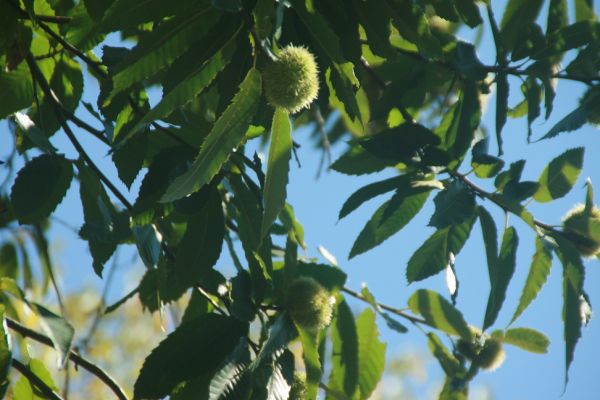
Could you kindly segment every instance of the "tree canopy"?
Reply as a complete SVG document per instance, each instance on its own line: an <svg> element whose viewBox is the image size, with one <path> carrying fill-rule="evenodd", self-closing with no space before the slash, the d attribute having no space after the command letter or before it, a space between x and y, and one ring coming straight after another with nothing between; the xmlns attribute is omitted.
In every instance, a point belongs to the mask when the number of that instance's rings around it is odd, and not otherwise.
<svg viewBox="0 0 600 400"><path fill-rule="evenodd" d="M600 26L591 0L508 0L499 16L487 0L178 0L0 0L0 117L9 129L1 134L1 147L13 147L0 166L0 310L4 323L0 333L0 397L60 399L68 384L56 384L43 361L29 355L26 343L36 341L55 349L60 368L72 363L90 372L119 399L316 399L369 399L384 374L386 350L378 329L381 323L400 334L418 328L446 378L439 399L465 399L480 370L495 370L504 360L504 345L544 354L550 343L542 331L513 325L543 289L555 259L562 267L562 321L564 333L565 386L577 344L591 316L591 302L584 285L586 268L600 256L600 210L595 205L592 181L586 181L583 202L553 221L541 221L531 210L531 203L548 206L583 181L585 147L574 147L549 157L537 181L523 178L526 160L511 161L502 144L507 118L525 118L527 128L520 133L531 146L600 123ZM56 208L72 188L77 188L83 212L77 236L89 246L90 269L107 280L107 266L118 249L133 244L146 271L132 292L100 313L127 315L125 303L134 298L148 313L161 314L178 304L183 310L177 325L146 356L134 382L121 384L74 348L75 332L55 275L48 235ZM343 266L323 249L324 264L306 247L304 230L288 200L289 173L300 149L292 134L298 128L309 131L324 163L318 168L371 181L353 193L340 193L340 220L377 197L387 194L350 247L349 260L373 249L402 230L431 203L434 210L427 223L433 230L402 267L408 284L424 281L405 304L383 305L367 287L349 288ZM459 308L455 259L470 239L482 239L481 263L487 267L490 288L483 319L471 320ZM459 32L492 31L496 62L484 64L477 54L477 40L460 39ZM535 242L525 281L513 283L519 242ZM558 81L576 82L580 87L578 106L572 110L554 109L555 99L573 94L561 92ZM498 321L510 284L523 287L510 321ZM425 279L446 273L448 293L434 292ZM225 252L236 270L231 275L214 266ZM96 160L108 153L118 176L111 177ZM95 153L81 141L92 136L105 153ZM343 156L329 163L331 145L344 146ZM540 132L535 122L558 116L558 122ZM481 124L484 113L496 115L493 128ZM348 303L357 300L366 307L357 315ZM141 179L137 195L119 189L132 188ZM40 322L41 332L32 328L30 315ZM495 109L485 109L488 97L494 97ZM253 149L268 148L264 161ZM493 216L497 209L506 215L503 222ZM116 339L112 351L123 351Z"/></svg>

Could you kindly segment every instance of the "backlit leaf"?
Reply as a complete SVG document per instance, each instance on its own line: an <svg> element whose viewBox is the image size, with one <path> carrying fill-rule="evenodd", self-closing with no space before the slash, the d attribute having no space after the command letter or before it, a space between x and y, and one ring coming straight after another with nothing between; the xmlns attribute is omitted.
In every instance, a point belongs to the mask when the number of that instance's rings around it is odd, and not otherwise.
<svg viewBox="0 0 600 400"><path fill-rule="evenodd" d="M255 69L251 69L242 83L232 102L219 118L206 138L197 157L188 171L181 176L175 179L161 199L162 203L179 199L199 189L210 181L218 172L223 164L229 158L230 152L244 140L246 130L257 108L261 93L262 86L260 73Z"/></svg>
<svg viewBox="0 0 600 400"><path fill-rule="evenodd" d="M581 147L568 150L559 156L553 159L546 167L538 180L540 185L533 197L536 201L544 203L564 196L569 192L576 182L580 174L583 163L584 148Z"/></svg>
<svg viewBox="0 0 600 400"><path fill-rule="evenodd" d="M471 341L471 332L461 312L457 309L438 293L429 290L421 289L412 294L408 301L408 305L413 312L421 315L429 325L451 335L458 336L468 341Z"/></svg>

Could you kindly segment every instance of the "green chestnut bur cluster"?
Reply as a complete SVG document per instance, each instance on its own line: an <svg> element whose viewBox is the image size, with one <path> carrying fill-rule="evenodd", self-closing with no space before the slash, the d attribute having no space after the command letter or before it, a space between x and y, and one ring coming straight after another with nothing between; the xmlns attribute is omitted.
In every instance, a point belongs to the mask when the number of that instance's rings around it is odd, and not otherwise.
<svg viewBox="0 0 600 400"><path fill-rule="evenodd" d="M600 229L600 209L596 207L587 207L582 204L578 204L566 214L563 220L563 229L562 233L566 238L570 240L583 257L596 257L600 252L600 239L599 235Z"/></svg>
<svg viewBox="0 0 600 400"><path fill-rule="evenodd" d="M311 277L299 277L290 284L286 300L286 308L294 322L305 329L312 331L317 331L329 325L332 317L333 305L332 298L328 290L324 288L321 284Z"/></svg>

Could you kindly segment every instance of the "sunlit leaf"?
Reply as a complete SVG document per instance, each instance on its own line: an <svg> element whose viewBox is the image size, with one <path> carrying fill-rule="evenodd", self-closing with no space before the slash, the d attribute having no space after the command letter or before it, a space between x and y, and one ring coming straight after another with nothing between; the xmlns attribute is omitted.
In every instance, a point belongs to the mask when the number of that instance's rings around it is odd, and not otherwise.
<svg viewBox="0 0 600 400"><path fill-rule="evenodd" d="M540 186L534 195L534 199L539 202L548 202L564 196L569 192L576 182L581 170L583 163L584 148L581 147L568 150L559 156L555 158L546 166L539 179Z"/></svg>
<svg viewBox="0 0 600 400"><path fill-rule="evenodd" d="M457 309L438 293L429 290L421 289L412 294L408 301L408 305L413 312L421 315L429 325L451 335L459 336L467 341L471 341L471 332L461 312Z"/></svg>
<svg viewBox="0 0 600 400"><path fill-rule="evenodd" d="M289 166L292 150L291 125L288 114L283 108L276 108L271 128L271 140L267 170L263 192L264 206L264 212L261 227L261 236L264 237L268 232L272 224L285 204L286 195L286 187L288 182Z"/></svg>

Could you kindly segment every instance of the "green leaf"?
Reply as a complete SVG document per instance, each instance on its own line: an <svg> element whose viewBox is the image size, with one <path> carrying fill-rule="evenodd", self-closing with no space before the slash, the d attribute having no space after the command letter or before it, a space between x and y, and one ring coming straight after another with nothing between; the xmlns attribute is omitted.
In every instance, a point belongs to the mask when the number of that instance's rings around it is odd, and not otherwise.
<svg viewBox="0 0 600 400"><path fill-rule="evenodd" d="M354 145L331 165L330 168L338 172L348 175L361 175L374 173L382 170L386 167L391 165L388 160L382 160L366 150L365 148L360 145Z"/></svg>
<svg viewBox="0 0 600 400"><path fill-rule="evenodd" d="M348 398L352 398L356 390L358 383L358 376L361 366L359 363L359 346L356 325L352 311L343 297L339 296L336 304L337 310L336 314L331 326L332 356L331 357L331 373L328 385L331 389L345 394Z"/></svg>
<svg viewBox="0 0 600 400"><path fill-rule="evenodd" d="M360 140L359 142L366 150L379 158L390 160L390 165L401 162L408 163L421 151L428 146L434 146L440 143L439 137L430 130L420 124L410 123L405 123L394 128L390 128L369 137Z"/></svg>
<svg viewBox="0 0 600 400"><path fill-rule="evenodd" d="M12 279L16 279L18 272L19 262L16 249L13 243L8 242L4 243L0 249L0 277L7 277Z"/></svg>
<svg viewBox="0 0 600 400"><path fill-rule="evenodd" d="M10 369L12 357L12 353L11 346L10 337L6 329L6 323L4 317L4 308L0 306L0 318L3 322L1 327L0 325L0 397L3 397L5 393L8 386L8 377Z"/></svg>
<svg viewBox="0 0 600 400"><path fill-rule="evenodd" d="M288 346L289 342L296 338L298 336L298 332L292 320L286 312L282 312L275 320L270 328L268 337L260 351L253 362L250 369L255 370L270 362L278 354Z"/></svg>
<svg viewBox="0 0 600 400"><path fill-rule="evenodd" d="M496 225L492 217L484 207L478 205L477 210L482 231L483 240L486 253L488 268L498 262L498 242Z"/></svg>
<svg viewBox="0 0 600 400"><path fill-rule="evenodd" d="M346 282L347 276L340 268L324 264L309 263L301 261L299 261L297 265L297 272L299 276L308 276L313 278L329 291L340 291Z"/></svg>
<svg viewBox="0 0 600 400"><path fill-rule="evenodd" d="M361 289L361 294L373 309L377 313L385 320L387 325L390 329L394 330L399 333L404 333L409 332L407 328L395 319L390 316L387 312L383 312L381 308L378 304L375 298L366 285L363 285Z"/></svg>
<svg viewBox="0 0 600 400"><path fill-rule="evenodd" d="M179 383L201 375L214 372L236 345L241 337L247 334L248 326L233 318L214 314L206 314L184 324L179 327L157 346L145 360L134 386L134 394L136 398L161 398L168 395Z"/></svg>
<svg viewBox="0 0 600 400"><path fill-rule="evenodd" d="M291 388L294 382L295 359L293 353L287 349L275 362L273 366L267 369L268 379L264 387L266 390L266 400L288 400ZM262 379L257 382L261 389L263 388L263 384Z"/></svg>
<svg viewBox="0 0 600 400"><path fill-rule="evenodd" d="M148 144L149 140L148 136L149 132L140 132L140 133L124 143L123 146L116 148L112 155L112 159L115 164L120 179L129 189L133 182L138 175L143 165L143 163L147 153Z"/></svg>
<svg viewBox="0 0 600 400"><path fill-rule="evenodd" d="M196 41L204 37L203 33L218 21L219 13L215 10L205 7L194 11L182 14L160 24L141 39L137 46L133 48L128 56L115 67L113 78L113 89L111 97L163 69L184 53Z"/></svg>
<svg viewBox="0 0 600 400"><path fill-rule="evenodd" d="M536 236L535 246L537 247L533 257L530 268L517 308L510 322L512 324L523 312L535 298L547 280L549 275L552 263L552 258L551 253L541 240L544 240Z"/></svg>
<svg viewBox="0 0 600 400"><path fill-rule="evenodd" d="M310 332L297 325L296 325L303 351L303 357L306 373L307 393L307 398L310 399L316 398L318 387L322 373L322 365L320 359L318 348L319 338L319 332Z"/></svg>
<svg viewBox="0 0 600 400"><path fill-rule="evenodd" d="M520 0L508 0L500 26L500 30L505 47L507 52L512 52L522 37L519 36L523 27L535 21L539 13L544 2L543 0L522 1Z"/></svg>
<svg viewBox="0 0 600 400"><path fill-rule="evenodd" d="M247 368L251 361L247 338L242 337L239 342L230 354L226 358L210 382L209 389L209 400L231 399L242 398L249 389L248 381L248 377L245 373Z"/></svg>
<svg viewBox="0 0 600 400"><path fill-rule="evenodd" d="M353 245L348 258L351 258L367 251L378 245L400 230L410 222L423 206L428 196L430 191L423 188L413 188L407 183L398 189L392 198L379 207L360 233Z"/></svg>
<svg viewBox="0 0 600 400"><path fill-rule="evenodd" d="M23 374L16 383L13 392L13 398L16 400L41 400L47 397L41 397L41 395L35 387ZM44 366L43 362L37 359L31 359L27 367L28 369L51 389L55 392L59 391L58 387L56 386L48 369Z"/></svg>
<svg viewBox="0 0 600 400"><path fill-rule="evenodd" d="M568 8L566 0L551 0L548 5L547 34L550 34L567 25L568 21Z"/></svg>
<svg viewBox="0 0 600 400"><path fill-rule="evenodd" d="M369 184L357 190L346 200L339 213L338 220L343 218L356 209L365 202L377 196L396 189L404 184L407 179L411 179L411 177L407 175L402 175Z"/></svg>
<svg viewBox="0 0 600 400"><path fill-rule="evenodd" d="M584 104L577 108L567 115L553 126L544 136L536 141L540 141L545 139L549 139L557 136L563 132L569 132L577 130L587 123L588 113L588 107Z"/></svg>
<svg viewBox="0 0 600 400"><path fill-rule="evenodd" d="M475 0L454 0L454 4L457 11L463 21L469 26L473 28L482 23L483 21L476 3Z"/></svg>
<svg viewBox="0 0 600 400"><path fill-rule="evenodd" d="M495 118L496 135L498 146L498 154L500 157L503 153L503 149L502 147L503 143L501 133L507 119L508 102L509 92L509 87L507 74L503 73L496 74L496 120Z"/></svg>
<svg viewBox="0 0 600 400"><path fill-rule="evenodd" d="M340 40L324 18L314 10L308 10L305 4L304 0L290 0L294 10L309 32L314 41L320 48L322 52L326 54L330 61L335 65L335 69L349 82L354 83L358 83L353 70L352 64L346 61L341 50L340 44Z"/></svg>
<svg viewBox="0 0 600 400"><path fill-rule="evenodd" d="M460 224L449 226L438 230L427 239L413 254L409 260L407 267L406 276L409 283L422 280L434 275L444 270L449 263L451 257L457 255L463 246L470 234L475 218L470 218Z"/></svg>
<svg viewBox="0 0 600 400"><path fill-rule="evenodd" d="M178 246L175 265L173 270L174 274L174 280L173 284L180 292L194 285L211 270L220 256L225 232L224 218L220 195L215 188L209 186L206 202L199 213L190 217L185 233ZM203 193L204 189L198 193Z"/></svg>
<svg viewBox="0 0 600 400"><path fill-rule="evenodd" d="M242 7L242 3L241 0L211 0L211 4L216 8L229 12L233 12L233 13L241 11Z"/></svg>
<svg viewBox="0 0 600 400"><path fill-rule="evenodd" d="M238 92L231 103L219 118L206 138L198 155L191 167L187 172L175 179L161 199L161 203L176 200L198 190L215 176L228 158L233 148L237 147L244 139L250 121L257 109L261 93L262 84L260 73L255 69L251 69L242 83Z"/></svg>
<svg viewBox="0 0 600 400"><path fill-rule="evenodd" d="M546 167L538 180L540 185L537 191L533 196L535 200L542 203L547 202L563 197L572 189L578 178L583 165L584 148L581 147L568 150L559 156L553 159Z"/></svg>
<svg viewBox="0 0 600 400"><path fill-rule="evenodd" d="M475 81L479 81L485 79L487 75L487 71L482 62L478 59L474 44L458 41L453 53L455 60L457 70L461 72L466 78Z"/></svg>
<svg viewBox="0 0 600 400"><path fill-rule="evenodd" d="M125 213L118 213L115 209L102 184L93 171L82 163L79 163L80 196L83 208L84 223L79 232L80 236L88 241L91 254L93 258L93 269L101 277L104 264L111 256L119 243L129 236L130 232L129 225L129 215Z"/></svg>
<svg viewBox="0 0 600 400"><path fill-rule="evenodd" d="M464 88L460 93L458 102L455 108L450 126L447 131L443 133L442 141L444 149L446 149L454 160L460 160L470 146L473 139L475 130L479 125L481 114L478 91L473 83L466 83Z"/></svg>
<svg viewBox="0 0 600 400"><path fill-rule="evenodd" d="M518 237L516 231L513 227L508 227L504 232L499 255L496 262L488 265L491 286L482 329L486 329L494 323L503 304L508 286L514 272L516 264L516 254L518 243Z"/></svg>
<svg viewBox="0 0 600 400"><path fill-rule="evenodd" d="M513 328L505 331L501 342L516 346L533 353L543 354L547 352L550 341L545 335L535 330L528 328Z"/></svg>
<svg viewBox="0 0 600 400"><path fill-rule="evenodd" d="M467 186L459 180L455 180L450 183L445 190L439 192L434 199L435 207L435 211L430 220L428 225L439 229L444 228L450 225L462 223L472 216L475 208L475 199L473 194Z"/></svg>
<svg viewBox="0 0 600 400"><path fill-rule="evenodd" d="M429 325L451 335L458 336L468 341L471 341L471 332L461 312L457 309L438 293L429 290L421 289L415 292L408 300L408 305L413 312L421 315Z"/></svg>
<svg viewBox="0 0 600 400"><path fill-rule="evenodd" d="M64 197L71 183L73 172L72 164L67 159L60 155L40 155L27 163L18 173L11 191L11 201L14 212L20 223L25 224L38 222L51 214Z"/></svg>
<svg viewBox="0 0 600 400"><path fill-rule="evenodd" d="M33 144L35 146L47 153L56 153L57 149L52 145L48 137L34 122L28 115L17 111L14 115L15 122L16 122L18 127Z"/></svg>
<svg viewBox="0 0 600 400"><path fill-rule="evenodd" d="M568 381L568 374L570 366L574 358L575 347L581 335L581 329L583 322L580 310L585 274L584 267L579 253L568 240L556 236L554 237L558 246L554 249L563 266L563 304L562 317L564 324L564 336L566 357L565 386Z"/></svg>
<svg viewBox="0 0 600 400"><path fill-rule="evenodd" d="M139 254L145 266L149 269L155 269L158 265L160 254L162 238L160 234L152 224L148 224L140 226L134 226L131 228Z"/></svg>
<svg viewBox="0 0 600 400"><path fill-rule="evenodd" d="M379 382L382 376L385 365L385 360L386 344L380 341L379 334L375 318L375 314L371 309L367 308L356 318L356 330L358 337L358 398L363 399L368 399Z"/></svg>
<svg viewBox="0 0 600 400"><path fill-rule="evenodd" d="M232 40L216 53L210 56L208 60L201 58L202 62L190 69L189 64L185 66L190 70L176 72L178 81L170 83L170 87L165 86L162 99L158 104L141 118L134 128L130 131L128 135L132 135L144 126L152 121L166 117L179 107L183 106L199 94L211 84L217 76L230 62L235 49L235 41ZM199 55L194 54L195 58Z"/></svg>
<svg viewBox="0 0 600 400"><path fill-rule="evenodd" d="M0 93L3 93L0 97L0 118L4 118L9 115L15 112L30 106L34 102L33 93L33 87L31 75L26 63L22 62L14 71L6 72L3 67L0 71Z"/></svg>
<svg viewBox="0 0 600 400"><path fill-rule="evenodd" d="M385 58L393 58L396 53L390 43L391 26L390 23L390 9L385 2L379 1L354 1L353 5L356 10L356 14L362 27L364 28L370 48L375 54Z"/></svg>
<svg viewBox="0 0 600 400"><path fill-rule="evenodd" d="M594 11L594 4L593 0L575 0L575 16L577 21L592 20L597 19Z"/></svg>
<svg viewBox="0 0 600 400"><path fill-rule="evenodd" d="M435 333L431 332L427 333L428 339L428 346L433 356L437 359L447 376L451 377L456 376L465 372L459 361L454 356L443 344L440 338Z"/></svg>
<svg viewBox="0 0 600 400"><path fill-rule="evenodd" d="M68 359L69 354L73 341L75 331L71 324L61 317L55 314L43 306L33 302L28 302L28 304L33 311L40 317L40 322L43 329L50 338L59 356L58 363L60 368L64 367Z"/></svg>
<svg viewBox="0 0 600 400"><path fill-rule="evenodd" d="M231 301L230 310L232 315L242 321L248 322L252 322L256 315L257 308L252 299L252 280L250 274L245 270L240 270L236 276L231 279Z"/></svg>
<svg viewBox="0 0 600 400"><path fill-rule="evenodd" d="M286 197L286 187L288 182L289 166L289 162L291 158L292 150L291 125L287 111L278 107L275 111L271 127L271 141L265 181L263 192L264 206L264 210L261 227L261 237L264 237L269 231L273 223L284 206Z"/></svg>

